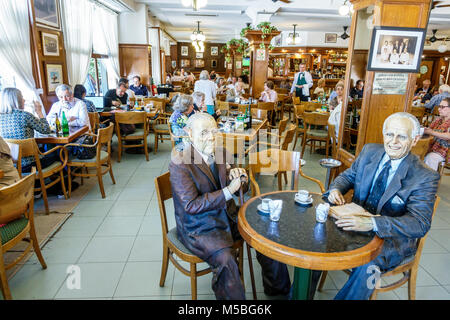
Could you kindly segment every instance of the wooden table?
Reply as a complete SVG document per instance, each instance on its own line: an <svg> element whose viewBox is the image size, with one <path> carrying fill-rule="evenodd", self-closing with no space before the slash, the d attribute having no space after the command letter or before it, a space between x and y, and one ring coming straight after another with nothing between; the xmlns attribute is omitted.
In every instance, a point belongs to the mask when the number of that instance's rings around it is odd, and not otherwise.
<svg viewBox="0 0 450 320"><path fill-rule="evenodd" d="M219 131L222 135L223 136L229 138L243 139L246 141L251 141L255 138L256 138L258 133L261 128L265 127L268 121L267 119L259 121L256 121L255 118L252 122L252 127L253 128L242 131L237 131L225 132L221 130Z"/></svg>
<svg viewBox="0 0 450 320"><path fill-rule="evenodd" d="M311 270L342 270L352 268L366 264L376 258L382 249L383 241L372 232L348 232L338 228L334 223L335 219L329 217L325 223L317 223L315 219L315 206L324 202L319 194L313 194L313 204L306 206L298 205L294 200L295 191L277 191L264 194L250 199L240 208L238 219L238 230L246 242L256 250L273 259L296 267L294 275L293 290L293 299L312 299L314 295L315 285L311 288ZM258 213L257 207L261 202L261 198L279 199L283 200L283 208L279 222L271 222L267 214Z"/></svg>
<svg viewBox="0 0 450 320"><path fill-rule="evenodd" d="M102 116L106 117L111 116L116 113L131 112L144 112L142 111L127 111L119 109L115 109L117 110L105 111L99 112L99 115ZM155 109L148 112L147 113L147 118L151 118L155 117L157 113L157 109Z"/></svg>
<svg viewBox="0 0 450 320"><path fill-rule="evenodd" d="M4 177L4 173L3 170L0 170L0 179Z"/></svg>
<svg viewBox="0 0 450 320"><path fill-rule="evenodd" d="M35 136L36 143L41 144L67 144L72 142L85 133L89 131L89 126L77 127L75 127L71 126L73 127L69 127L69 136L65 137L61 136L57 138L56 133L48 134L42 134L36 133Z"/></svg>

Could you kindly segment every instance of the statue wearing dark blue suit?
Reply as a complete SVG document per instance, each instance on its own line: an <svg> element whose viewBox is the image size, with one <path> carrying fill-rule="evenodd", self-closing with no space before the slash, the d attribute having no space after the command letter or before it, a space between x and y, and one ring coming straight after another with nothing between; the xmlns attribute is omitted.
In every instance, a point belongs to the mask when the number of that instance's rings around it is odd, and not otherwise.
<svg viewBox="0 0 450 320"><path fill-rule="evenodd" d="M375 231L378 237L384 239L383 249L377 258L365 265L355 268L346 284L338 293L335 299L368 299L374 290L373 280L374 272L383 273L396 267L415 254L417 239L423 237L430 229L434 203L440 177L437 173L429 168L416 156L409 151L418 139L418 125L412 118L392 117L386 120L383 132L385 145L367 143L351 167L345 171L334 180L329 189L324 195L332 202L340 204L338 199L350 189L354 189L353 202L360 205L373 214L373 217L355 218L348 222L341 220L336 221L337 226L349 231ZM414 124L409 132L402 127L408 127L408 122ZM389 166L384 175L383 166ZM408 134L407 140L404 134Z"/></svg>

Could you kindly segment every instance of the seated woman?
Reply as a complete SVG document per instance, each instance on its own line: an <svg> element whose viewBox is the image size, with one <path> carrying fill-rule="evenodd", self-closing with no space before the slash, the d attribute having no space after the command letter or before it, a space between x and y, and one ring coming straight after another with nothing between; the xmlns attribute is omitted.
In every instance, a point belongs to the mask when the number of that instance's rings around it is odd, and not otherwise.
<svg viewBox="0 0 450 320"><path fill-rule="evenodd" d="M74 97L81 100L85 103L88 112L97 112L96 108L93 103L92 101L85 99L86 95L86 89L83 85L79 84L76 84L74 88Z"/></svg>
<svg viewBox="0 0 450 320"><path fill-rule="evenodd" d="M172 133L176 136L187 136L187 134L184 130L188 119L194 109L194 100L191 96L184 94L180 94L177 99L173 107L174 111L170 117L169 121L171 128ZM178 138L174 140L175 144L176 151L181 151L184 147L184 143L182 138Z"/></svg>
<svg viewBox="0 0 450 320"><path fill-rule="evenodd" d="M344 93L344 84L339 82L336 85L335 89L337 93L337 95L330 103L330 110L332 110L329 117L328 122L330 124L335 126L335 134L337 139L338 137L340 120L341 116L342 105Z"/></svg>
<svg viewBox="0 0 450 320"><path fill-rule="evenodd" d="M3 171L3 176L0 180L0 189L8 186L15 183L20 180L18 172L14 166L10 150L8 144L4 141L2 137L0 137L0 170Z"/></svg>
<svg viewBox="0 0 450 320"><path fill-rule="evenodd" d="M439 109L439 113L440 117L431 124L429 128L425 128L424 133L434 136L434 140L429 148L429 153L425 156L424 161L431 169L437 170L440 162L446 161L445 160L448 150L450 138L450 98L445 98L440 102Z"/></svg>
<svg viewBox="0 0 450 320"><path fill-rule="evenodd" d="M218 78L216 83L217 87L217 94L226 94L227 86L224 78L220 77L221 78Z"/></svg>
<svg viewBox="0 0 450 320"><path fill-rule="evenodd" d="M23 111L25 101L23 98L21 91L15 88L4 88L0 94L0 136L6 139L25 139L34 138L34 130L43 134L50 134L51 130L46 118L42 112L41 105L35 101L34 103L35 111L39 118L37 118L30 113ZM36 164L33 157L24 157L22 160L22 172L30 172L32 167ZM47 167L55 161L55 152L40 159L43 168Z"/></svg>
<svg viewBox="0 0 450 320"><path fill-rule="evenodd" d="M274 84L273 82L269 80L264 83L264 90L265 91L261 92L261 96L259 99L260 101L265 102L272 102L276 103L278 100L277 92L273 90L274 86Z"/></svg>
<svg viewBox="0 0 450 320"><path fill-rule="evenodd" d="M322 96L324 95L324 91L326 80L323 78L322 78L318 80L317 85L317 86L314 91L313 94L317 96Z"/></svg>
<svg viewBox="0 0 450 320"><path fill-rule="evenodd" d="M194 112L207 112L207 106L205 103L205 94L197 91L192 94L192 96L194 103L194 110L187 116L191 116ZM221 112L218 108L213 115L212 115L216 121L217 120L221 114Z"/></svg>

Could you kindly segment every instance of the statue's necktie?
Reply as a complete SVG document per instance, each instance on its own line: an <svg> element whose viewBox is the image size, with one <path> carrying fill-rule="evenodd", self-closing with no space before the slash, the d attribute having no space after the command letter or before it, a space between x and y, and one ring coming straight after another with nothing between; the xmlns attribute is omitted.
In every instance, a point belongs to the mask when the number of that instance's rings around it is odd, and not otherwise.
<svg viewBox="0 0 450 320"><path fill-rule="evenodd" d="M388 178L391 167L391 159L384 164L382 171L379 174L369 195L365 203L365 209L371 213L376 215L378 204L381 198L385 191Z"/></svg>

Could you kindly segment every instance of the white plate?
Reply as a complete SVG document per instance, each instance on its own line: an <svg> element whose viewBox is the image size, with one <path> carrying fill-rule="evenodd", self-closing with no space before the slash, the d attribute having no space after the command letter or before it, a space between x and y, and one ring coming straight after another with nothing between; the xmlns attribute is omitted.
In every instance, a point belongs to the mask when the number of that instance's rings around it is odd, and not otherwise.
<svg viewBox="0 0 450 320"><path fill-rule="evenodd" d="M270 210L263 210L262 208L262 204L259 204L257 207L257 209L263 213L270 213Z"/></svg>
<svg viewBox="0 0 450 320"><path fill-rule="evenodd" d="M309 200L305 202L303 202L294 197L295 202L300 203L298 204L308 205L312 203L313 202L313 198L310 196Z"/></svg>

